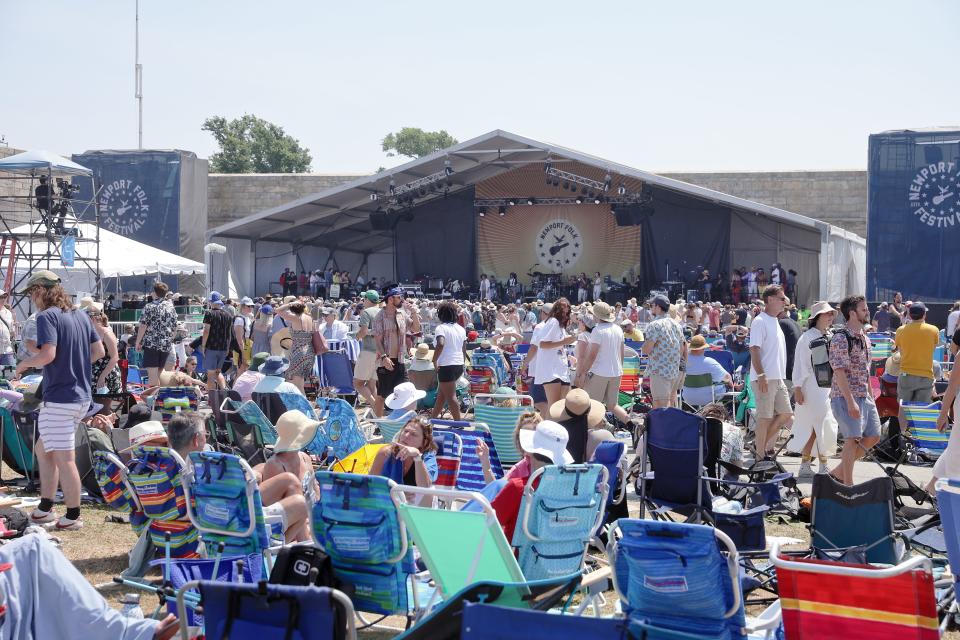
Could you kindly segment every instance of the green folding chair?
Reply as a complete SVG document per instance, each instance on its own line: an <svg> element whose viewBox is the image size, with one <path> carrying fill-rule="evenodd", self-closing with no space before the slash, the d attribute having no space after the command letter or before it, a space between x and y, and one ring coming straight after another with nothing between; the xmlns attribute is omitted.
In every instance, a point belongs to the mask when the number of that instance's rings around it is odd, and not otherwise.
<svg viewBox="0 0 960 640"><path fill-rule="evenodd" d="M535 411L533 399L530 395L486 394L478 394L475 399L474 411L475 421L486 424L489 428L502 463L506 465L517 463L523 456L517 449L514 442L514 431L522 414ZM497 406L495 402L515 401L520 405L515 407L503 406Z"/></svg>
<svg viewBox="0 0 960 640"><path fill-rule="evenodd" d="M396 436L407 422L416 416L416 412L412 411L408 411L398 419L394 420L387 418L380 418L374 419L371 421L379 427L383 443L391 443Z"/></svg>
<svg viewBox="0 0 960 640"><path fill-rule="evenodd" d="M714 385L711 372L701 374L688 374L685 376L683 386L681 390L681 397L682 401L695 408L699 408L705 405L692 403L687 400L686 395L687 390L701 389L708 388L710 391L711 403L716 400Z"/></svg>

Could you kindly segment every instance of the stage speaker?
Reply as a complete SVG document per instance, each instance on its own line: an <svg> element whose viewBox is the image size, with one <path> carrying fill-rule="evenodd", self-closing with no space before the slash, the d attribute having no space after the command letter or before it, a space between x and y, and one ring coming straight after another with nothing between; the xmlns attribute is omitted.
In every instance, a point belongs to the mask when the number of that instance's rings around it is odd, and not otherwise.
<svg viewBox="0 0 960 640"><path fill-rule="evenodd" d="M633 207L620 205L616 208L615 217L617 226L632 226L637 224L635 216L633 211Z"/></svg>
<svg viewBox="0 0 960 640"><path fill-rule="evenodd" d="M392 227L390 217L385 213L370 213L369 218L370 224L373 230L390 230Z"/></svg>

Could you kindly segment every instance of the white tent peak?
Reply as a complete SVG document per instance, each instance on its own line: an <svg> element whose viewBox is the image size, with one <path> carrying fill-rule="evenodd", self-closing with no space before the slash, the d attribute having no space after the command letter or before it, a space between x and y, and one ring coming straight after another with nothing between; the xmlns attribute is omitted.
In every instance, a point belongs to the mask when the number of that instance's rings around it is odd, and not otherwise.
<svg viewBox="0 0 960 640"><path fill-rule="evenodd" d="M92 175L92 171L66 158L45 150L31 150L0 159L0 171L41 175L49 172L70 175Z"/></svg>

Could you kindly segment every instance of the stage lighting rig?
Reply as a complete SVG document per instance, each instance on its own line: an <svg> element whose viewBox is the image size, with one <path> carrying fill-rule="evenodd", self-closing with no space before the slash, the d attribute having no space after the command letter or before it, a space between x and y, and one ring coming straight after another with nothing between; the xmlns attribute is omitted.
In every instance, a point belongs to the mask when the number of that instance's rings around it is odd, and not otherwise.
<svg viewBox="0 0 960 640"><path fill-rule="evenodd" d="M563 189L569 189L573 185L578 185L606 192L609 188L609 183L597 181L587 177L572 173L551 166L545 169L545 172L555 178L563 180ZM609 173L606 177L609 181L613 181Z"/></svg>
<svg viewBox="0 0 960 640"><path fill-rule="evenodd" d="M498 210L499 216L505 216L506 212L506 207L501 205Z"/></svg>

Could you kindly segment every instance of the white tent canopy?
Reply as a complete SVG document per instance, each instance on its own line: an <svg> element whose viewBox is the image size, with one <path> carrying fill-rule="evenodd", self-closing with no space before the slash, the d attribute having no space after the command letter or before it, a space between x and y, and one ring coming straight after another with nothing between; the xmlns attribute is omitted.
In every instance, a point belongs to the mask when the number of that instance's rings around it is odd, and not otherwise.
<svg viewBox="0 0 960 640"><path fill-rule="evenodd" d="M35 150L13 155L0 160L0 171L33 175L44 175L50 173L65 175L93 175L91 170L72 161L47 151Z"/></svg>
<svg viewBox="0 0 960 640"><path fill-rule="evenodd" d="M203 263L194 261L133 240L101 228L100 234L99 270L102 278L161 274L180 275L203 274L207 271ZM88 270L81 258L92 260L95 256L96 244L89 242L77 242L76 247L77 260L74 267L67 270ZM83 238L96 238L97 227L91 224L78 224ZM30 234L29 225L23 225L13 230L15 234ZM59 272L64 268L55 258L51 263L52 270ZM38 268L46 268L46 262Z"/></svg>

